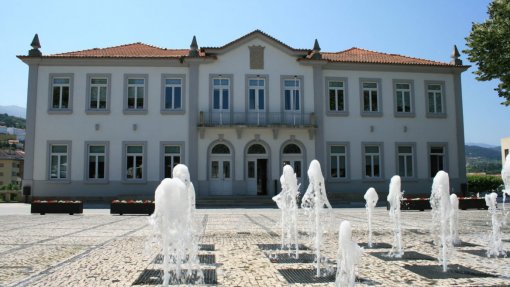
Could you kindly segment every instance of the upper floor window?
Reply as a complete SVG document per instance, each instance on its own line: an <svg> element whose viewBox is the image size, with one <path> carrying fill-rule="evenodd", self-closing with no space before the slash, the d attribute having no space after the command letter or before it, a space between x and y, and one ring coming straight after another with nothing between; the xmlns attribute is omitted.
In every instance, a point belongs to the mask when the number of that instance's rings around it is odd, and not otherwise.
<svg viewBox="0 0 510 287"><path fill-rule="evenodd" d="M265 110L265 79L257 78L249 78L248 81L248 109L251 111L261 111Z"/></svg>
<svg viewBox="0 0 510 287"><path fill-rule="evenodd" d="M108 111L109 107L108 107L110 88L110 75L106 74L102 75L98 74L96 75L92 74L88 75L87 90L87 112L101 112Z"/></svg>
<svg viewBox="0 0 510 287"><path fill-rule="evenodd" d="M124 107L126 112L145 112L147 107L147 95L148 75L125 75L125 105Z"/></svg>
<svg viewBox="0 0 510 287"><path fill-rule="evenodd" d="M438 116L445 115L445 111L444 86L442 83L436 82L432 82L430 83L426 83L427 115L430 116Z"/></svg>
<svg viewBox="0 0 510 287"><path fill-rule="evenodd" d="M50 76L50 100L49 111L71 111L72 105L73 74L54 74Z"/></svg>
<svg viewBox="0 0 510 287"><path fill-rule="evenodd" d="M178 110L182 109L182 80L180 79L166 79L165 82L165 109L174 110Z"/></svg>
<svg viewBox="0 0 510 287"><path fill-rule="evenodd" d="M213 92L213 110L230 110L229 100L230 102L230 78L212 78Z"/></svg>
<svg viewBox="0 0 510 287"><path fill-rule="evenodd" d="M335 80L328 81L329 108L329 112L342 112L346 111L345 102L346 104L345 95L345 81Z"/></svg>
<svg viewBox="0 0 510 287"><path fill-rule="evenodd" d="M380 97L379 86L380 84L376 81L362 81L361 85L362 89L362 108L363 114L367 115L371 113L380 113Z"/></svg>
<svg viewBox="0 0 510 287"><path fill-rule="evenodd" d="M301 109L300 97L301 81L297 77L293 79L287 79L283 80L284 106L284 111L300 111Z"/></svg>
<svg viewBox="0 0 510 287"><path fill-rule="evenodd" d="M394 100L395 102L394 107L396 116L414 116L413 89L413 82L408 80L394 80L393 86L394 90Z"/></svg>

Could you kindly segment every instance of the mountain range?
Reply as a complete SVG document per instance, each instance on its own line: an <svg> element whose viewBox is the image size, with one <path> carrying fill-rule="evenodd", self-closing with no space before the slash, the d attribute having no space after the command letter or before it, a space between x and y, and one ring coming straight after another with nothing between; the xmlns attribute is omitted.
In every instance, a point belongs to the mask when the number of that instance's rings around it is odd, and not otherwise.
<svg viewBox="0 0 510 287"><path fill-rule="evenodd" d="M0 114L7 114L10 116L18 117L21 118L26 119L26 108L21 107L13 105L3 106L0 105Z"/></svg>

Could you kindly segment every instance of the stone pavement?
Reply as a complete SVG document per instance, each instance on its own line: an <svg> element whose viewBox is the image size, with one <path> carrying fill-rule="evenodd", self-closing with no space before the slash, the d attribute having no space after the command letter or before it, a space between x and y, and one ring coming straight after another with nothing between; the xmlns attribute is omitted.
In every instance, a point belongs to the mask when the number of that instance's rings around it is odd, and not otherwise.
<svg viewBox="0 0 510 287"><path fill-rule="evenodd" d="M26 205L0 204L0 286L156 286L162 265L156 258L159 252L154 244L150 244L151 229L148 223L148 216L113 216L103 209L85 210L84 215L31 215ZM391 260L384 256L389 250L384 243L392 243L391 225L385 208L377 208L373 217L374 240L379 248L365 249L357 275L359 286L510 286L510 258L487 258L484 254L490 221L487 211L481 210L460 211L460 237L464 244L456 249L451 260L450 270L445 279L433 279L446 275L441 272L436 256L438 252L430 242L431 215L429 211L422 212L412 211L402 212L403 241L406 254L402 260ZM197 209L195 220L202 230L200 258L207 285L230 286L334 286L332 276L318 280L309 274L313 267L311 250L302 250L300 260L293 260L274 248L280 241L280 210L264 209ZM325 254L333 268L338 246L338 228L342 219L352 221L354 239L360 243L367 241L367 226L365 208L334 208L331 224L324 224L328 230ZM510 227L503 227L505 249L510 251ZM301 235L307 234L304 222L304 216L300 216ZM301 244L310 247L306 237L302 236Z"/></svg>

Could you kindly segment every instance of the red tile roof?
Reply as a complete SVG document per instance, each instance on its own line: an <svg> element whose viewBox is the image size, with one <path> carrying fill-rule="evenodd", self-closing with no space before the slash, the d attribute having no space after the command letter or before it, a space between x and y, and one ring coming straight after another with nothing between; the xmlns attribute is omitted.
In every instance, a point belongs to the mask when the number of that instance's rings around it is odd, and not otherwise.
<svg viewBox="0 0 510 287"><path fill-rule="evenodd" d="M451 64L443 62L434 61L423 59L405 56L396 54L390 54L379 52L372 51L354 47L347 50L335 53L327 52L322 52L322 59L331 62L358 63L392 64L421 65L444 66L452 66Z"/></svg>
<svg viewBox="0 0 510 287"><path fill-rule="evenodd" d="M162 48L138 42L139 43L135 43L118 46L103 48L96 48L87 50L47 55L50 57L77 58L75 57L82 58L177 58L188 55L190 49L170 49Z"/></svg>

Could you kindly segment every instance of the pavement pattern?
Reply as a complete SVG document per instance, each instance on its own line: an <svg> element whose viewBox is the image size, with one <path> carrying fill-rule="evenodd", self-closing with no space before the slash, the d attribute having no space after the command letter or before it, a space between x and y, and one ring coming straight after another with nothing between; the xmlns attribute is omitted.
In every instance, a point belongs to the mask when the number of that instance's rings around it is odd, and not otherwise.
<svg viewBox="0 0 510 287"><path fill-rule="evenodd" d="M148 216L111 215L104 209L85 210L83 215L30 214L28 205L0 204L0 287L26 286L154 286L161 283L158 277L162 270L161 260L156 260L161 252L156 245L151 243L152 233ZM450 271L446 274L437 271L440 267L437 259L438 249L431 242L431 211L403 211L401 216L403 241L405 254L402 259L392 260L386 256L393 240L392 225L386 208L376 208L373 215L373 224L375 248L366 248L357 270L358 286L510 286L510 257L488 258L485 254L491 219L486 210L473 210L459 211L459 234L464 244L456 248L450 262ZM334 286L334 276L315 279L313 257L310 250L300 250L300 260L294 260L277 248L280 243L280 210L273 208L255 209L197 209L194 220L200 231L200 249L201 267L208 278L203 286ZM353 237L360 245L367 242L367 216L364 208L333 208L330 219L323 223L327 231L323 253L330 267L335 269L338 246L338 228L342 220L349 220L353 228ZM300 242L304 248L312 246L307 238L306 216L299 214ZM502 228L504 248L510 252L510 223ZM140 278L152 279L141 283Z"/></svg>

